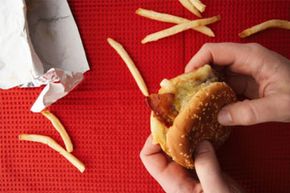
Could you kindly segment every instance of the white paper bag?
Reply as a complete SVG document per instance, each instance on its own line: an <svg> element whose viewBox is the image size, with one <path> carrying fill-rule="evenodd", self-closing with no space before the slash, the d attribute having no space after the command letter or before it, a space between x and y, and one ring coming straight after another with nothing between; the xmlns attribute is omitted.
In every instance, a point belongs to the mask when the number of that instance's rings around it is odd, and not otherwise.
<svg viewBox="0 0 290 193"><path fill-rule="evenodd" d="M1 0L0 9L0 88L7 89L17 86L26 87L38 87L42 85L46 85L31 108L32 112L39 112L66 95L83 79L83 73L90 69L89 67L78 29L66 0Z"/></svg>

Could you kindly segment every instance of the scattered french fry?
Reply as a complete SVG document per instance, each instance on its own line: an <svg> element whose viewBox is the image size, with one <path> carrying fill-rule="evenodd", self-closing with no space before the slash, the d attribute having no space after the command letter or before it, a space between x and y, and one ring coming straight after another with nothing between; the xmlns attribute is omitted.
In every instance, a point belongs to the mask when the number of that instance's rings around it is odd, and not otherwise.
<svg viewBox="0 0 290 193"><path fill-rule="evenodd" d="M150 19L168 23L172 23L179 24L187 22L191 21L190 20L180 17L164 13L157 12L152 10L142 9L144 8L140 8L136 10L136 14L140 16L145 17ZM209 27L205 26L199 26L197 27L193 27L192 29L199 32L204 34L210 37L214 37L215 36L214 33Z"/></svg>
<svg viewBox="0 0 290 193"><path fill-rule="evenodd" d="M265 30L269 28L278 28L290 30L290 21L285 20L273 19L272 19L256 25L249 28L248 28L240 33L239 34L240 38L244 38L259 32Z"/></svg>
<svg viewBox="0 0 290 193"><path fill-rule="evenodd" d="M206 7L205 3L204 5L200 0L190 0L190 1L196 8L197 9L201 12L204 12Z"/></svg>
<svg viewBox="0 0 290 193"><path fill-rule="evenodd" d="M83 173L85 169L85 165L73 155L72 154L68 152L63 148L55 141L51 138L47 136L42 135L28 134L20 134L19 136L19 140L23 140L27 141L36 142L48 145L48 146L62 155L72 164L82 173Z"/></svg>
<svg viewBox="0 0 290 193"><path fill-rule="evenodd" d="M115 50L119 55L125 63L127 66L132 75L136 82L139 88L145 97L149 95L147 87L141 75L138 70L133 61L122 45L116 41L111 38L108 38L107 40L111 47L115 49Z"/></svg>
<svg viewBox="0 0 290 193"><path fill-rule="evenodd" d="M179 24L161 31L157 32L151 34L146 36L141 42L143 44L154 41L156 41L163 38L171 36L189 29L193 27L201 26L202 25L207 25L216 22L220 20L220 16L214 16L214 17L203 19L194 20L189 22Z"/></svg>
<svg viewBox="0 0 290 193"><path fill-rule="evenodd" d="M49 120L60 135L62 139L64 142L66 149L68 152L72 152L73 150L73 145L69 136L67 132L62 124L58 118L48 110L45 110L41 112L43 116L44 116Z"/></svg>
<svg viewBox="0 0 290 193"><path fill-rule="evenodd" d="M183 7L184 7L192 13L198 17L201 17L201 15L198 10L190 1L191 0L179 0L179 1Z"/></svg>

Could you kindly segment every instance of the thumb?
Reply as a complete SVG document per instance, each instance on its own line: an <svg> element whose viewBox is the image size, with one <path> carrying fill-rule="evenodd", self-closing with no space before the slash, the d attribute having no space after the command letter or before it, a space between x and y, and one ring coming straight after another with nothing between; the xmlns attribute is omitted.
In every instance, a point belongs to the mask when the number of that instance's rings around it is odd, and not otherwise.
<svg viewBox="0 0 290 193"><path fill-rule="evenodd" d="M224 180L223 176L221 171L215 154L214 149L211 144L207 141L204 141L198 146L196 150L195 161L195 168L203 190L206 193L210 193L214 192L219 193L225 193L229 192L228 186Z"/></svg>
<svg viewBox="0 0 290 193"><path fill-rule="evenodd" d="M244 101L231 104L225 107L219 112L218 116L218 120L221 124L226 125L251 125L265 122L276 121L288 121L289 117L288 113L289 109L289 97L278 96L270 96L262 98L251 100L244 100Z"/></svg>

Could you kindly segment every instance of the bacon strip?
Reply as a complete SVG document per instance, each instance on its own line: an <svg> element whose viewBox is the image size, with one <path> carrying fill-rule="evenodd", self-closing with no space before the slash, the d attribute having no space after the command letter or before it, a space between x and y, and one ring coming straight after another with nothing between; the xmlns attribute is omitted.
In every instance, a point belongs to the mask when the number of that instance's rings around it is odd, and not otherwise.
<svg viewBox="0 0 290 193"><path fill-rule="evenodd" d="M164 94L152 94L147 97L147 102L149 106L154 113L155 117L161 122L163 123L168 127L172 126L174 120L178 113L175 108L173 104L174 99L175 95L171 93L168 93Z"/></svg>

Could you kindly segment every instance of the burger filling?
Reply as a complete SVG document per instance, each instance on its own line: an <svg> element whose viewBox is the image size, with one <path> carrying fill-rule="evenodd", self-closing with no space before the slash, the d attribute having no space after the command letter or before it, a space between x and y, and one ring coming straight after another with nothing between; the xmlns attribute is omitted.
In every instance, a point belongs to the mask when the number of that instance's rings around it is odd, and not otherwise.
<svg viewBox="0 0 290 193"><path fill-rule="evenodd" d="M195 71L180 75L170 80L164 79L160 84L161 88L158 94L151 94L147 99L149 105L151 109L154 113L154 116L162 123L168 127L172 126L173 122L175 118L178 114L187 104L192 97L202 88L214 82L218 81L217 77L209 65L205 65Z"/></svg>

